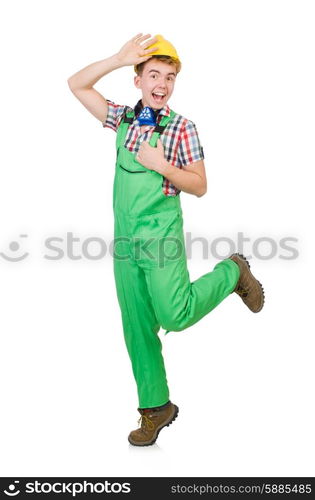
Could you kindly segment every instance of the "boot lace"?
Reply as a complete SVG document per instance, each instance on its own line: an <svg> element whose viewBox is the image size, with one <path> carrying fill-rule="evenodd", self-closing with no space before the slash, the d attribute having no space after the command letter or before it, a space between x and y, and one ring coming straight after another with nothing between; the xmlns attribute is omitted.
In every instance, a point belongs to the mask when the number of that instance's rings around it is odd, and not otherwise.
<svg viewBox="0 0 315 500"><path fill-rule="evenodd" d="M249 290L239 285L236 290L236 294L237 293L242 297L246 298L248 294Z"/></svg>
<svg viewBox="0 0 315 500"><path fill-rule="evenodd" d="M144 414L139 418L138 422L139 426L141 422L141 430L154 430L154 425L152 421Z"/></svg>

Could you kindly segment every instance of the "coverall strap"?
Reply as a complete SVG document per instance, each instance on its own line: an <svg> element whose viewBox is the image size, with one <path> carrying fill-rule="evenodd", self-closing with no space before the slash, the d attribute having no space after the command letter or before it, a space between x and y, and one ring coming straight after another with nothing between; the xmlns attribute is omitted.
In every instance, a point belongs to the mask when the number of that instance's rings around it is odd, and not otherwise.
<svg viewBox="0 0 315 500"><path fill-rule="evenodd" d="M125 123L129 123L129 124L133 123L134 117L134 111L129 111L129 113L126 109L123 115L123 122Z"/></svg>
<svg viewBox="0 0 315 500"><path fill-rule="evenodd" d="M126 109L124 113L119 128L118 126L116 141L116 148L118 153L119 147L124 145L125 140L129 126L134 120L135 114L133 110L128 110ZM174 111L170 110L170 116L163 116L160 123L156 126L150 139L149 143L152 147L156 147L157 141L159 137L169 123L171 121L172 121L176 114Z"/></svg>
<svg viewBox="0 0 315 500"><path fill-rule="evenodd" d="M126 109L123 114L122 119L119 126L117 130L116 141L116 147L117 153L120 146L123 146L125 141L126 135L130 124L133 122L134 118L134 112L135 111Z"/></svg>
<svg viewBox="0 0 315 500"><path fill-rule="evenodd" d="M163 116L161 121L155 128L149 142L149 146L156 147L157 141L160 136L163 132L166 127L169 123L174 118L175 114L175 112L171 110L169 116Z"/></svg>

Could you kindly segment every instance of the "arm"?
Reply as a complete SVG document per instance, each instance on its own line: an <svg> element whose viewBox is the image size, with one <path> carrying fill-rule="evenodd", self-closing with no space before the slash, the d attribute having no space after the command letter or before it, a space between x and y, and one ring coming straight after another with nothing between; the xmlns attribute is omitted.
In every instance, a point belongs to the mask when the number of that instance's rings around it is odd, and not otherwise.
<svg viewBox="0 0 315 500"><path fill-rule="evenodd" d="M138 64L147 60L151 57L149 54L155 50L155 48L148 49L146 48L156 41L156 37L151 38L148 42L151 35L143 35L139 33L124 45L119 52L110 57L91 64L87 66L73 75L67 80L70 89L75 96L95 117L101 121L106 120L108 109L107 100L97 91L92 86L102 77L116 69L126 66Z"/></svg>
<svg viewBox="0 0 315 500"><path fill-rule="evenodd" d="M180 169L172 165L165 160L162 164L158 171L179 189L190 194L193 194L199 197L203 196L207 191L207 182L205 168L203 160L199 160L188 165Z"/></svg>
<svg viewBox="0 0 315 500"><path fill-rule="evenodd" d="M108 105L106 100L93 86L101 77L122 66L117 58L117 54L101 61L93 63L76 73L68 79L68 84L70 89L75 96L85 107L94 116L101 121L106 120L108 109Z"/></svg>

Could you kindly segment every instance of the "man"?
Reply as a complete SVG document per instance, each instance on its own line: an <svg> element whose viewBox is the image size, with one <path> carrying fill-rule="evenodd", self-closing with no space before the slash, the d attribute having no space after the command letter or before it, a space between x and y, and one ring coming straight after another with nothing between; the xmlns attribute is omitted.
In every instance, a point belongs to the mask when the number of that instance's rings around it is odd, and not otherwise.
<svg viewBox="0 0 315 500"><path fill-rule="evenodd" d="M86 108L107 127L117 131L117 155L113 197L115 244L114 270L118 301L120 305L125 340L137 385L141 425L139 429L131 432L128 438L130 443L137 446L147 446L155 442L161 429L174 421L178 413L178 407L170 401L161 343L158 334L161 327L168 331L181 331L197 322L234 291L241 296L244 303L254 312L259 312L265 303L262 286L251 274L247 260L241 255L234 254L216 265L213 270L191 283L187 267L183 231L183 220L179 193L183 191L200 197L206 193L207 187L203 152L194 123L170 109L167 104L173 92L176 79L182 65L174 46L160 35L153 37L139 33L125 44L118 53L104 60L91 64L67 80L71 90ZM133 65L137 74L134 78L134 84L142 93L142 97L134 108L107 100L92 87L101 77L118 68Z"/></svg>

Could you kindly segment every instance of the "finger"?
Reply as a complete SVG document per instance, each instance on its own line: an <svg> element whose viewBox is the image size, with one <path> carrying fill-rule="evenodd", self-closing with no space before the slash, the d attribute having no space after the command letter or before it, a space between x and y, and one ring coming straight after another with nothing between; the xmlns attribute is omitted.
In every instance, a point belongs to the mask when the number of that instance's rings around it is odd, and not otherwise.
<svg viewBox="0 0 315 500"><path fill-rule="evenodd" d="M154 48L148 49L143 50L144 55L145 54L149 54L157 50L157 47L152 47Z"/></svg>
<svg viewBox="0 0 315 500"><path fill-rule="evenodd" d="M157 37L152 37L152 38L141 45L143 46L141 47L146 48L154 44L158 41Z"/></svg>
<svg viewBox="0 0 315 500"><path fill-rule="evenodd" d="M138 34L131 38L131 41L135 41L138 37L142 35L142 33L138 33Z"/></svg>
<svg viewBox="0 0 315 500"><path fill-rule="evenodd" d="M139 57L139 60L138 58L137 64L140 64L150 59L152 57L150 56L146 56L148 57L142 56L144 57Z"/></svg>
<svg viewBox="0 0 315 500"><path fill-rule="evenodd" d="M148 34L141 36L137 41L137 43L139 43L143 42L152 36L150 35L152 34Z"/></svg>

